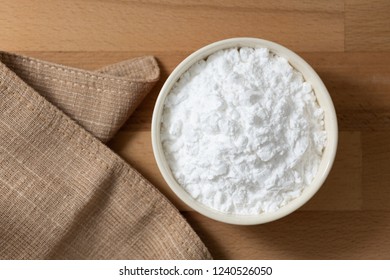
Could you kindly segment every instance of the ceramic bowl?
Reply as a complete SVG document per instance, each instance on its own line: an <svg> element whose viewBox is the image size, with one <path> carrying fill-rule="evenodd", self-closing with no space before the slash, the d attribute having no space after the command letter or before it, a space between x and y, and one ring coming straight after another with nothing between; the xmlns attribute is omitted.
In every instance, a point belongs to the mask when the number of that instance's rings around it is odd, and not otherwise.
<svg viewBox="0 0 390 280"><path fill-rule="evenodd" d="M321 187L329 173L335 158L337 148L338 134L338 128L335 110L330 96L325 86L320 78L310 65L294 52L276 43L261 39L253 38L234 38L216 42L206 46L194 52L178 65L167 79L160 92L157 100L155 106L152 119L152 142L154 155L161 173L168 185L181 200L194 210L208 217L225 223L246 225L267 223L281 218L291 213L296 210L308 201ZM287 59L294 68L303 74L305 80L311 84L317 98L318 103L324 109L324 115L325 129L327 133L327 142L317 174L311 184L305 187L301 195L276 211L268 213L262 213L255 215L245 215L231 214L218 211L202 204L190 196L183 187L179 185L172 174L165 157L160 137L160 133L161 119L164 106L164 102L172 87L185 71L189 69L193 64L200 60L205 59L210 55L220 50L235 47L250 47L254 48L265 47L274 53Z"/></svg>

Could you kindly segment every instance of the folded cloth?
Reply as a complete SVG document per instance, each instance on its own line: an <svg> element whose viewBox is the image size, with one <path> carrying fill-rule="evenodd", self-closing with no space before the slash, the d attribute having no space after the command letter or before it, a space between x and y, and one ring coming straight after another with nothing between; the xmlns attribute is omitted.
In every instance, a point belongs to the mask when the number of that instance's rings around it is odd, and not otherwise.
<svg viewBox="0 0 390 280"><path fill-rule="evenodd" d="M173 205L135 170L102 143L110 139L134 110L159 77L159 69L153 57L141 57L92 72L63 66L18 55L2 52L0 59L0 259L207 259L212 258L199 238Z"/></svg>
<svg viewBox="0 0 390 280"><path fill-rule="evenodd" d="M137 58L108 66L94 72L80 70L23 56L4 52L0 52L0 58L2 62L32 88L66 114L77 122L97 138L104 142L110 139L124 123L154 85L159 77L159 68L154 58L150 56Z"/></svg>

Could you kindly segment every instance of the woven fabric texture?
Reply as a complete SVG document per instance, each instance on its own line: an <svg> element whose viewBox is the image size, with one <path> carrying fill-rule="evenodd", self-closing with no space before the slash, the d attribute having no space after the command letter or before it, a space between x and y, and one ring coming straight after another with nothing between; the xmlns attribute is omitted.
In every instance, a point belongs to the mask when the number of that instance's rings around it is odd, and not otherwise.
<svg viewBox="0 0 390 280"><path fill-rule="evenodd" d="M136 107L158 79L159 73L157 64L153 57L143 57L106 67L94 72L67 67L13 54L2 53L0 65L0 259L207 259L212 258L199 238L173 205L154 187L136 171L101 142L111 138Z"/></svg>
<svg viewBox="0 0 390 280"><path fill-rule="evenodd" d="M124 123L154 85L159 77L159 68L154 58L150 56L137 58L105 67L94 72L72 68L24 56L4 52L0 52L0 60L4 64L32 88L66 114L103 142L108 141Z"/></svg>

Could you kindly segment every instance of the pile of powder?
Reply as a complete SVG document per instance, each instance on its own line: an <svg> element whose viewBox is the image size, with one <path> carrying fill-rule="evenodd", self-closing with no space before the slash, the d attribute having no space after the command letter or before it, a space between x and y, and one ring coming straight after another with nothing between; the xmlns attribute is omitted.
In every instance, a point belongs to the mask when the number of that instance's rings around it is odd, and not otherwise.
<svg viewBox="0 0 390 280"><path fill-rule="evenodd" d="M286 59L275 54L264 48L232 48L217 52L192 66L175 84L165 100L161 129L161 139L166 159L177 182L195 199L205 205L223 212L239 214L256 214L275 211L300 195L305 187L311 183L318 169L326 142L323 111L319 106L310 84L304 81L302 74L293 68Z"/></svg>

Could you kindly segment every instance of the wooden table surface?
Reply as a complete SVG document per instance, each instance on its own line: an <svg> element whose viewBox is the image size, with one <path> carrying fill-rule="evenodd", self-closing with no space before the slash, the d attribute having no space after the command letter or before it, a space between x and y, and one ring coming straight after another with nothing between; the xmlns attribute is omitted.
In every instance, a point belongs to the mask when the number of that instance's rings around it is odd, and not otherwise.
<svg viewBox="0 0 390 280"><path fill-rule="evenodd" d="M59 63L87 69L93 69L122 60L142 55L154 55L158 60L162 70L161 80L111 143L110 147L136 168L170 199L180 209L216 259L390 259L390 0L352 0L304 1L299 0L267 1L196 0L136 1L114 0L100 1L74 0L60 1L28 0L8 1L0 0L0 45L2 50L21 53ZM338 154L334 166L326 183L313 199L298 211L278 221L258 226L236 226L216 222L191 211L181 203L169 189L158 171L152 152L150 133L152 110L161 86L177 64L192 52L205 45L218 40L242 36L257 37L275 41L295 51L311 64L326 84L334 102L338 116L340 135Z"/></svg>

